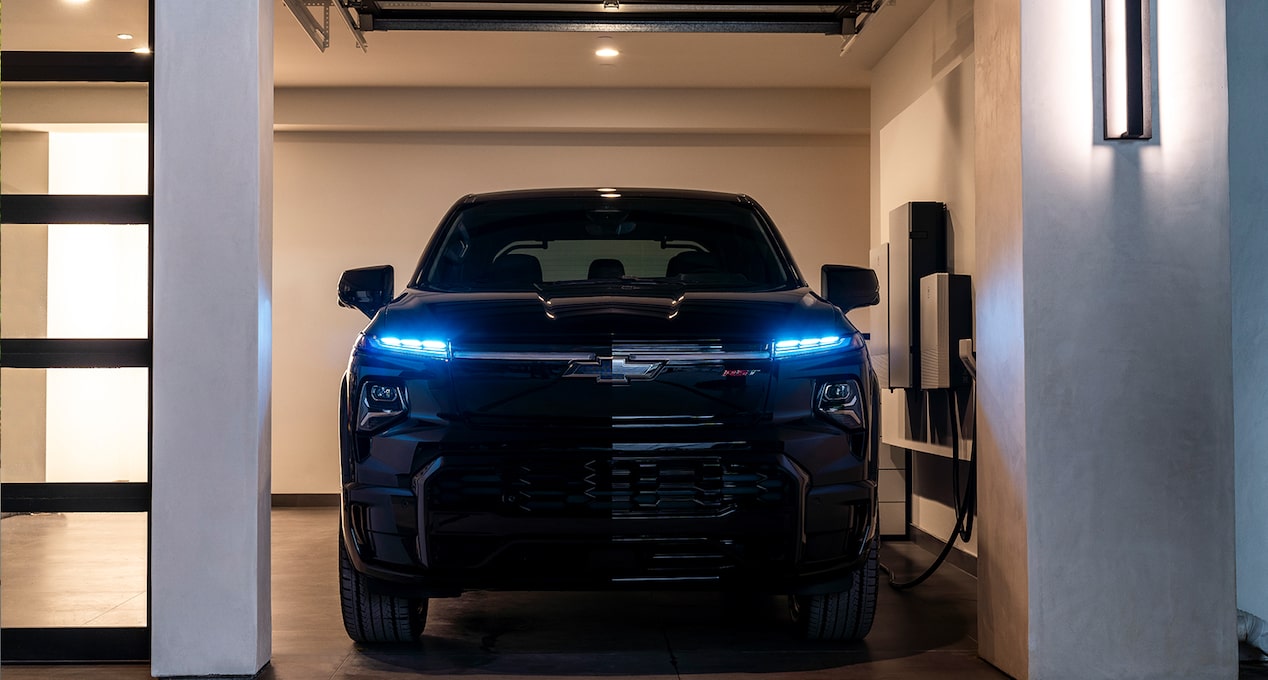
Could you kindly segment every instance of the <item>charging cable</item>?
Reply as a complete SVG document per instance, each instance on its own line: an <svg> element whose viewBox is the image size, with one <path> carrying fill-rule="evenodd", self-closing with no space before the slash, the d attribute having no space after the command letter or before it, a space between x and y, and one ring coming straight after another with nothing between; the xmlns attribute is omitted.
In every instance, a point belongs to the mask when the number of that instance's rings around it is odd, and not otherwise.
<svg viewBox="0 0 1268 680"><path fill-rule="evenodd" d="M965 542L971 539L976 507L977 478L976 469L977 439L975 434L976 378L976 365L971 338L960 341L959 354L970 376L970 391L964 421L968 423L967 428L960 422L958 401L952 400L955 413L953 418L952 463L953 502L956 520L955 525L943 548L932 564L916 578L904 582L896 581L893 571L883 564L878 565L888 576L888 585L897 590L911 589L921 584L936 572L948 557L957 540ZM968 459L968 477L962 496L960 489L960 443L964 429L967 429L970 448Z"/></svg>

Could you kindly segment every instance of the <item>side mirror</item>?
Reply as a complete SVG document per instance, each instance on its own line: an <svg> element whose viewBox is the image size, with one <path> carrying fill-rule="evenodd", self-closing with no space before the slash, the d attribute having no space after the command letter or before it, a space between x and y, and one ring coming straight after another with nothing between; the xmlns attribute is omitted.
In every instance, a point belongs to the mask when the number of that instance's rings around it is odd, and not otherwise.
<svg viewBox="0 0 1268 680"><path fill-rule="evenodd" d="M340 306L358 309L368 317L373 318L374 314L392 299L394 284L394 270L391 264L347 270L343 273L338 284L338 298Z"/></svg>
<svg viewBox="0 0 1268 680"><path fill-rule="evenodd" d="M823 265L821 272L821 281L823 297L846 312L856 308L879 304L879 285L877 275L873 270L861 267L841 265Z"/></svg>

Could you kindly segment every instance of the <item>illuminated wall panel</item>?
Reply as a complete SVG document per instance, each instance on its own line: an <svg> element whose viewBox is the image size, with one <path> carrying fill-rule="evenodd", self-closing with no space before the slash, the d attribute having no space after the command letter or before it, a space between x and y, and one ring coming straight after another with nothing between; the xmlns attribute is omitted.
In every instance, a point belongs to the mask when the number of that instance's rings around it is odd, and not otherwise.
<svg viewBox="0 0 1268 680"><path fill-rule="evenodd" d="M147 477L148 371L141 369L67 369L47 372L46 480L52 482L87 481L145 481ZM73 338L147 338L148 274L148 231L144 225L50 225L48 232L48 337ZM55 133L49 134L49 192L55 194L147 194L147 139L144 131L129 132Z"/></svg>

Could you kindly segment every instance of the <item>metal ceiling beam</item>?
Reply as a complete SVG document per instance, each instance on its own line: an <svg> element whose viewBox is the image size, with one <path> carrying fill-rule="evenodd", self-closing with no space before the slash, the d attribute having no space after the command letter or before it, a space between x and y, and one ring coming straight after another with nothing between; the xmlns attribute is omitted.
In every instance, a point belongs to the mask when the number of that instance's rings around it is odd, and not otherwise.
<svg viewBox="0 0 1268 680"><path fill-rule="evenodd" d="M358 23L354 21L351 10L341 0L282 0L320 51L324 52L329 47L330 37L330 11L332 4L344 20L353 35L357 45L362 51L367 51L367 43ZM314 8L320 8L322 16L320 22L313 13Z"/></svg>
<svg viewBox="0 0 1268 680"><path fill-rule="evenodd" d="M852 21L843 22L838 19L751 19L747 20L655 19L634 19L615 21L602 21L591 18L559 18L447 17L381 17L373 20L374 30L491 31L582 32L616 33L627 32L730 33L800 33L837 35L850 28Z"/></svg>
<svg viewBox="0 0 1268 680"><path fill-rule="evenodd" d="M284 3L296 18L298 22L322 53L329 47L329 5L325 2L312 2L305 0L284 0ZM314 6L321 6L323 11L323 20L319 22L309 8Z"/></svg>
<svg viewBox="0 0 1268 680"><path fill-rule="evenodd" d="M363 33L358 24L355 22L351 12L345 5L336 0L332 0L349 29L353 35L357 45L363 52L368 51L368 45Z"/></svg>
<svg viewBox="0 0 1268 680"><path fill-rule="evenodd" d="M731 2L721 3L635 2L628 0L606 3L589 0L578 2L559 0L544 2L537 0L439 0L423 2L415 0L380 0L375 4L380 11L420 11L443 12L480 11L550 12L631 13L645 12L662 13L786 13L790 12L820 14L844 13L844 6L839 4L817 3L808 3L803 0L794 0L782 3L778 0L763 0L759 2Z"/></svg>
<svg viewBox="0 0 1268 680"><path fill-rule="evenodd" d="M357 24L364 30L599 32L776 33L851 35L856 32L856 17L875 11L884 0L852 0L848 2L816 3L805 0L726 0L719 2L660 0L430 0L337 0L358 14Z"/></svg>

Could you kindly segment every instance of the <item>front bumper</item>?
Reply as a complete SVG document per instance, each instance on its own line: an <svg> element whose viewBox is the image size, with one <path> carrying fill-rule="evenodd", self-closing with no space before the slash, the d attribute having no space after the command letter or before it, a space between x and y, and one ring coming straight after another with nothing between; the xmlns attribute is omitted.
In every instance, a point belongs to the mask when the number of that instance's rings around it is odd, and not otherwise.
<svg viewBox="0 0 1268 680"><path fill-rule="evenodd" d="M415 472L397 477L396 486L352 481L343 490L343 531L355 567L383 587L436 597L474 589L583 589L650 588L736 589L803 594L844 590L876 532L876 484L866 478L814 486L814 476L788 452L732 445L732 449L700 446L677 450L662 446L634 450L611 446L555 450L507 451L497 447L462 447L425 458L414 452ZM390 452L392 440L384 438L379 448Z"/></svg>

